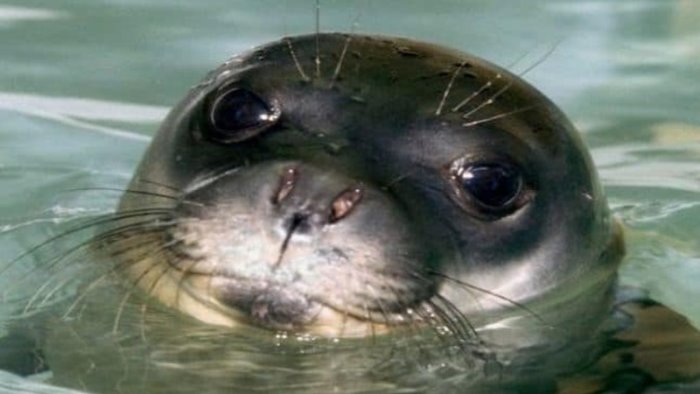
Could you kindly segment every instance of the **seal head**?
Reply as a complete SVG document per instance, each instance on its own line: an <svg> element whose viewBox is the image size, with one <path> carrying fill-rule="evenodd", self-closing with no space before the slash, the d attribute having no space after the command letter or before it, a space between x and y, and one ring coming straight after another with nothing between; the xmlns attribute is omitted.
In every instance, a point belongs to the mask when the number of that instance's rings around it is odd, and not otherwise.
<svg viewBox="0 0 700 394"><path fill-rule="evenodd" d="M566 327L569 334L589 335L609 309L609 292L622 251L619 231L612 220L590 159L571 123L547 98L514 74L475 57L444 48L405 39L336 34L321 34L283 39L234 58L213 72L173 109L153 141L120 205L120 214L138 216L126 241L132 245L117 258L131 281L162 302L208 323L230 326L250 324L278 330L293 330L334 337L373 335L407 325L441 327L451 332L475 331L508 343L531 343L508 330L518 327ZM590 314L590 322L581 322L580 313ZM563 324L575 321L575 331Z"/></svg>

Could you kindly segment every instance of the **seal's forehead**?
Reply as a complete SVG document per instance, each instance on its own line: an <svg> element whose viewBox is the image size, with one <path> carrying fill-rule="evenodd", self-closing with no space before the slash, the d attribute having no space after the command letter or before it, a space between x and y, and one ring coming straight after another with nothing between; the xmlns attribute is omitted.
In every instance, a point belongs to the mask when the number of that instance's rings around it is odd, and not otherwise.
<svg viewBox="0 0 700 394"><path fill-rule="evenodd" d="M320 89L352 90L375 98L383 93L392 94L401 90L410 91L412 96L429 96L439 100L439 95L445 88L445 82L462 65L458 77L468 85L476 84L475 79L491 79L496 77L494 67L479 60L448 49L406 39L359 35L321 34L287 38L258 48L242 58L242 62L249 71L248 77L254 78L259 75L266 80L291 84L303 82L309 83ZM459 80L453 87L460 90L465 83Z"/></svg>
<svg viewBox="0 0 700 394"><path fill-rule="evenodd" d="M487 123L489 127L507 130L521 139L546 146L557 142L564 117L548 99L517 76L497 66L476 57L450 49L407 39L373 36L338 34L321 34L287 38L262 46L238 58L225 70L255 89L280 92L286 90L302 91L306 95L321 92L334 93L374 108L389 107L395 112L423 118L444 120L467 129Z"/></svg>

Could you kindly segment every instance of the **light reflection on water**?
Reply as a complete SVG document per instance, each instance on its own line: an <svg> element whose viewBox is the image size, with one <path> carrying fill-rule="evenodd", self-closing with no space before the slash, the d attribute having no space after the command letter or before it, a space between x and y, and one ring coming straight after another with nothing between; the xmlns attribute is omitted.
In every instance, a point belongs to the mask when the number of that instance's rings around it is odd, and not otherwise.
<svg viewBox="0 0 700 394"><path fill-rule="evenodd" d="M407 36L462 49L516 70L525 70L554 45L557 49L524 77L558 103L585 134L613 207L629 228L629 258L622 271L623 282L644 287L655 298L680 311L700 326L700 304L696 303L700 278L700 112L698 108L700 65L700 4L693 1L543 1L531 2L441 1L437 2L368 0L361 2L323 2L322 30L349 31L358 17L357 31ZM233 1L216 0L175 4L164 1L117 1L59 0L51 2L16 0L0 4L0 115L0 258L6 262L52 232L46 225L110 210L118 195L83 195L58 192L77 187L125 185L150 136L169 107L208 71L230 55L285 34L310 33L313 29L313 2Z"/></svg>

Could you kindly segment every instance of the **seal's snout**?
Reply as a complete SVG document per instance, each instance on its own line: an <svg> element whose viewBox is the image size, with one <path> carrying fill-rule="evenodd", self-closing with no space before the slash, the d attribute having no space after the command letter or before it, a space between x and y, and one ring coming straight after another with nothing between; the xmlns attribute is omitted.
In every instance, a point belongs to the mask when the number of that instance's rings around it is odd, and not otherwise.
<svg viewBox="0 0 700 394"><path fill-rule="evenodd" d="M229 170L212 177L209 182L197 181L176 211L176 225L169 232L178 252L168 264L191 277L209 278L204 288L222 308L239 312L248 321L265 327L288 329L322 324L331 327L346 327L349 315L364 321L387 323L400 318L405 309L418 304L433 294L432 278L422 274L428 250L411 225L408 214L395 202L393 197L356 172L345 169L328 169L312 163L285 160L264 162Z"/></svg>

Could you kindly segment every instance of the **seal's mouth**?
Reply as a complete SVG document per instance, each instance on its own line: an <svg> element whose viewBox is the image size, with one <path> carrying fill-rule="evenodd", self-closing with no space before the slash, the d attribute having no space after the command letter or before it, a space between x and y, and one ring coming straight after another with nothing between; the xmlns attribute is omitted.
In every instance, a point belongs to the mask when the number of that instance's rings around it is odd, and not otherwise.
<svg viewBox="0 0 700 394"><path fill-rule="evenodd" d="M408 294L405 288L390 289L391 283L386 286L377 286L368 280L363 285L356 280L335 280L324 275L318 275L314 280L329 282L325 285L314 286L310 278L295 273L293 280L279 279L292 277L287 273L267 276L263 279L252 279L214 273L195 272L169 261L167 277L177 282L178 289L175 302L179 308L203 320L211 322L204 310L226 316L227 321L224 325L248 324L274 330L305 332L332 337L363 337L387 332L398 326L415 325L435 318L436 305L432 304L432 289ZM189 298L197 300L200 305L196 311L188 310L187 302L180 302ZM381 281L386 274L376 273L374 281ZM409 284L408 279L404 279L404 284ZM420 300L416 295L424 297Z"/></svg>
<svg viewBox="0 0 700 394"><path fill-rule="evenodd" d="M338 337L366 336L387 331L393 327L422 322L429 316L434 315L434 305L430 306L430 300L415 300L412 306L404 306L390 305L387 301L367 300L361 305L351 303L336 296L319 297L307 293L293 285L281 283L254 283L245 279L217 276L210 276L206 279L210 282L215 302L211 307L220 310L238 320L269 329L289 331L303 331ZM201 290L187 285L186 290L195 297L201 298Z"/></svg>
<svg viewBox="0 0 700 394"><path fill-rule="evenodd" d="M267 284L253 289L229 278L216 278L217 282L223 281L230 282L225 286L220 286L221 291L216 298L226 305L243 314L244 319L257 326L286 331L309 331L313 333L343 337L350 336L367 336L372 333L385 332L391 327L402 324L398 316L404 315L405 311L379 313L356 305L334 305L328 300L314 298L292 287L278 284Z"/></svg>
<svg viewBox="0 0 700 394"><path fill-rule="evenodd" d="M229 278L215 278L217 292L216 297L226 306L241 312L257 325L276 329L289 330L310 325L315 319L323 305L319 302L311 299L305 294L289 286L269 283L263 284L255 284Z"/></svg>

